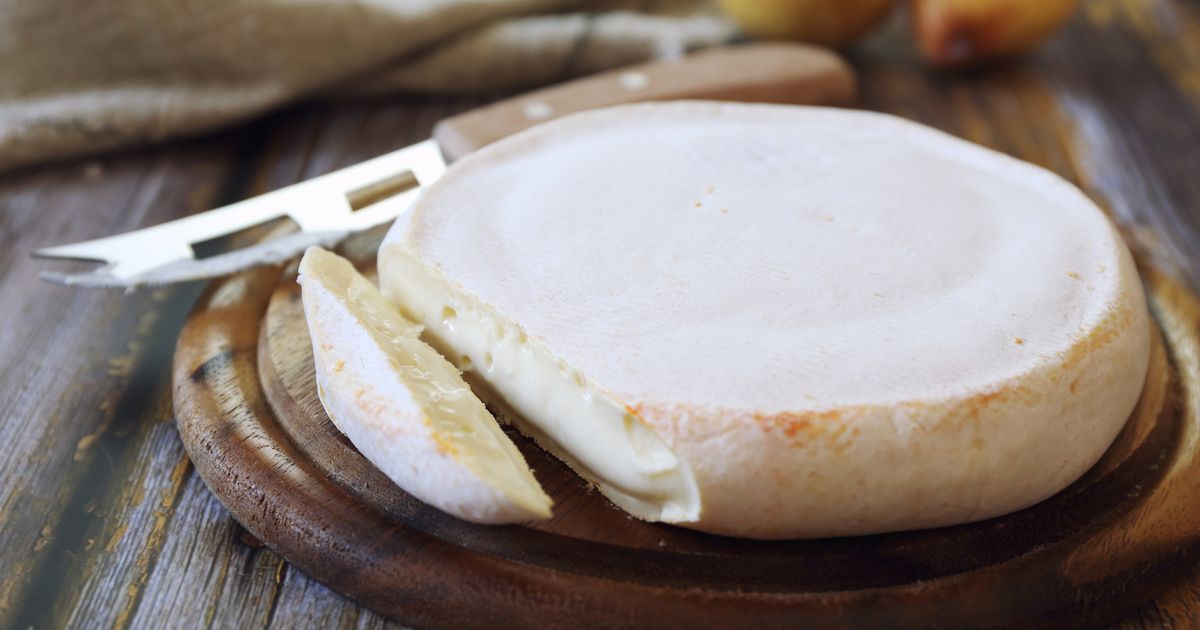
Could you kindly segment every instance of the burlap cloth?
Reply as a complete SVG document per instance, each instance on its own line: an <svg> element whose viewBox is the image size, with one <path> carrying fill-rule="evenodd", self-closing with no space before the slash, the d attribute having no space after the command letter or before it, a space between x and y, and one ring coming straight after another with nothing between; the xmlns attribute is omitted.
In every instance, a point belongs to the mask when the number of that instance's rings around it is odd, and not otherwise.
<svg viewBox="0 0 1200 630"><path fill-rule="evenodd" d="M734 30L703 0L644 1L579 0L0 0L0 171L22 164L127 145L148 143L229 124L299 98L356 95L378 92L462 93L532 86L651 58L679 55L687 50L729 40Z"/></svg>

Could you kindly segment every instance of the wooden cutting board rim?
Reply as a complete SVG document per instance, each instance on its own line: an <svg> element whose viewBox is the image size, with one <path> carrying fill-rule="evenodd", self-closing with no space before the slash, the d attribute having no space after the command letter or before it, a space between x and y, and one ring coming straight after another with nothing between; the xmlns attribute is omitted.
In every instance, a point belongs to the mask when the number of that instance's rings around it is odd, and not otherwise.
<svg viewBox="0 0 1200 630"><path fill-rule="evenodd" d="M451 577L468 590L473 572L505 575L508 586L519 584L531 595L563 589L564 575L588 587L590 603L639 599L637 593L655 600L665 597L694 608L718 610L730 604L795 615L806 609L838 607L835 601L851 594L870 600L883 594L915 596L922 584L872 576L842 576L826 571L819 576L825 585L796 593L797 582L809 564L805 551L831 546L851 562L861 539L742 543L751 552L737 555L736 570L730 571L729 554L677 553L666 555L511 526L499 529L507 546L495 544L500 537L463 535L481 527L458 521L422 504L405 515L405 525L391 528L411 548L438 549L431 554L465 566ZM205 447L214 443L194 421L194 389L220 364L231 362L238 352L250 354L261 372L258 331L244 339L222 338L230 319L224 315L212 320L213 313L231 307L244 319L261 320L275 291L291 282L279 268L252 271L214 284L198 304L186 328L198 323L204 343L228 346L198 364L189 361L187 328L181 339L176 359L176 403L181 433L200 474L241 523L291 561L331 586L387 614L397 614L376 596L346 584L312 561L313 546L283 540L255 514L247 511L237 495L239 484L220 469L222 454ZM992 566L1006 566L1010 572L1060 551L1067 540L1086 540L1097 529L1119 517L1115 512L1090 521L1081 510L1068 509L1051 535L1015 526L1007 529L1037 539L1015 547L1015 552L988 559ZM1160 446L1139 449L1133 459L1119 465L1111 474L1134 475L1147 469L1156 471L1154 479L1139 476L1140 483L1155 482L1168 468L1147 460L1168 458L1177 448L1184 417L1194 423L1195 406L1179 404L1176 423L1159 422L1144 439ZM1157 316L1162 320L1162 308L1200 312L1196 299L1164 275L1150 268L1145 275ZM328 494L346 494L345 489L313 469L304 472L323 487L319 497L311 497L300 484L300 496L325 500ZM978 567L978 556L958 567L947 568L932 578L938 582L954 581ZM969 535L975 524L922 532L884 535L897 537ZM1085 480L1063 493L1080 504L1099 488ZM1196 556L1196 544L1171 550L1179 567ZM340 509L386 518L342 495ZM1176 377L1182 400L1197 399L1193 381ZM273 419L271 405L262 399L249 406L259 418ZM298 452L285 435L284 442L282 456L294 460ZM274 524L294 527L301 519L294 511ZM1177 330L1168 330L1167 341L1173 352L1180 343ZM1197 344L1197 329L1193 322L1183 343ZM1121 504L1120 513L1137 508L1142 502L1132 499ZM999 519L1015 523L1035 507ZM409 621L428 619L417 606ZM415 558L400 558L398 566L411 566ZM585 612L590 607L573 602L575 612ZM885 566L889 557L871 558ZM1177 296L1163 302L1160 294ZM220 296L214 312L212 296ZM838 562L820 562L825 569ZM278 509L265 514L281 516ZM780 555L781 547L793 553ZM265 496L256 505L261 510ZM237 299L254 304L237 304Z"/></svg>
<svg viewBox="0 0 1200 630"><path fill-rule="evenodd" d="M805 584L808 592L833 592L850 589L883 588L901 583L883 573L849 575L836 573L838 556L855 556L860 537L808 540L759 540L739 539L737 559L743 570L732 575L728 566L715 566L712 561L735 556L718 552L658 553L513 525L493 527L494 531L504 531L503 543L524 542L521 557L514 557L511 548L498 545L499 537L473 537L464 533L477 531L480 526L463 521L417 501L415 509L401 515L411 528L478 553L576 573L616 579L629 579L628 566L635 566L655 578L646 583L671 586L701 586L718 590L751 586L759 592L793 593L798 579L808 574L819 574L821 585ZM957 567L943 567L939 573L928 577L942 577L974 568L981 563L991 564L1015 559L1024 550L1052 545L1068 537L1085 536L1099 526L1083 512L1071 508L1085 503L1101 490L1087 475L1054 496L1060 521L1038 529L1022 528L1023 521L1037 520L1036 505L999 518L924 531L946 538L973 536L978 528L1003 520L1021 542L1014 542L1008 553L985 558L977 556ZM1151 459L1161 459L1178 431L1178 424L1158 423L1144 441L1152 446L1138 449L1132 459L1124 460L1105 480L1133 478L1138 471L1151 467ZM265 381L273 369L260 338L258 367ZM300 293L292 272L283 272L279 289ZM878 540L912 536L912 531L871 536ZM812 552L832 558L813 564ZM1162 338L1156 327L1155 347L1162 348ZM684 530L684 535L707 537L711 535ZM1116 507L1127 512L1133 505L1127 502ZM1145 483L1154 479L1137 475L1138 482ZM781 549L805 555L780 555ZM777 579L764 581L762 577L775 575ZM273 407L279 404L267 393ZM837 546L832 554L827 547Z"/></svg>

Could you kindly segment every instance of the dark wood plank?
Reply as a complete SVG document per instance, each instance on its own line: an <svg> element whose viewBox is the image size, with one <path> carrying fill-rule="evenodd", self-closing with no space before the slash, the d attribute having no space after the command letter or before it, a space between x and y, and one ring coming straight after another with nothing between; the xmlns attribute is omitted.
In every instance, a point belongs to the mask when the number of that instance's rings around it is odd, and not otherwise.
<svg viewBox="0 0 1200 630"><path fill-rule="evenodd" d="M1051 88L1067 133L1064 139L1086 191L1106 202L1134 239L1163 254L1159 258L1194 287L1200 287L1200 177L1200 153L1195 148L1200 145L1200 7L1194 2L1092 2L1076 24L1044 56L1036 68Z"/></svg>
<svg viewBox="0 0 1200 630"><path fill-rule="evenodd" d="M287 570L270 626L282 630L290 630L296 628L355 628L365 630L395 630L404 627L397 622L389 620L358 605L308 577L304 573L289 566Z"/></svg>
<svg viewBox="0 0 1200 630"><path fill-rule="evenodd" d="M148 517L136 512L125 514L127 502L116 500L111 505L122 525L110 542L111 551L96 570L84 572L80 601L73 611L72 619L110 619L114 626L152 627L168 616L191 622L210 622L220 612L234 616L240 626L250 622L267 623L281 587L274 579L283 569L280 560L268 552L259 553L239 542L240 529L217 505L191 470L183 453L178 449L177 433L170 449L152 449L137 458L143 462L167 457L176 460L168 486L157 488L157 503ZM268 137L249 150L251 158L236 177L245 183L229 195L238 197L274 188L307 176L308 149L317 139L321 114L310 112L274 124ZM170 417L170 388L159 388L166 399L166 417Z"/></svg>
<svg viewBox="0 0 1200 630"><path fill-rule="evenodd" d="M105 537L112 526L94 498L123 479L134 463L128 437L154 420L170 420L169 407L153 406L166 384L160 365L170 359L169 341L182 322L189 298L172 302L172 296L188 294L189 289L150 292L126 298L114 293L71 291L39 283L35 275L41 264L28 258L33 248L42 244L89 237L151 224L209 204L229 166L225 141L203 145L190 155L142 154L108 167L88 166L32 174L21 186L11 179L4 185L0 261L5 273L0 284L0 301L11 306L0 311L0 391L6 392L0 403L0 438L6 446L0 461L0 556L8 568L0 592L0 621L17 619L61 592L56 579L77 567L86 541Z"/></svg>
<svg viewBox="0 0 1200 630"><path fill-rule="evenodd" d="M274 118L250 133L231 133L181 149L134 152L106 160L18 173L0 184L0 235L1 299L20 308L0 310L0 365L1 417L24 420L0 424L0 433L10 447L0 454L0 558L10 569L0 586L0 624L31 622L54 625L73 619L131 620L170 531L193 532L184 545L198 545L214 563L221 548L194 532L194 522L176 524L176 498L186 503L191 495L180 495L193 474L183 462L177 437L161 434L161 423L171 419L168 365L181 322L199 286L124 295L114 292L69 290L38 283L35 272L47 264L28 258L34 248L149 225L312 176L420 139L442 115L474 102L460 99L435 106L359 103L332 117L322 107ZM189 573L185 590L200 594L210 570ZM227 534L238 530L232 520L218 512Z"/></svg>
<svg viewBox="0 0 1200 630"><path fill-rule="evenodd" d="M239 624L261 617L264 624L272 617L287 587L314 593L321 591L307 587L309 579L297 571L284 586L271 581L285 572L276 557L268 551L252 555L240 541L241 529L219 509L214 512L211 496L188 485L175 510L155 514L148 537L132 538L127 546L137 558L123 576L97 572L82 586L85 596L95 592L126 593L125 602L116 621L150 622L184 606L196 618L209 618L235 610ZM252 173L241 173L247 194L263 191L316 175L417 140L455 103L449 102L439 107L361 103L334 114L316 108L288 117L269 128L269 137L257 151ZM374 625L381 621L375 614L351 606L343 616ZM291 597L288 615L310 615L308 599ZM187 479L174 479L174 493L182 482L198 483L189 471ZM194 552L202 562L183 562ZM77 608L80 619L94 611ZM228 566L243 568L230 574Z"/></svg>

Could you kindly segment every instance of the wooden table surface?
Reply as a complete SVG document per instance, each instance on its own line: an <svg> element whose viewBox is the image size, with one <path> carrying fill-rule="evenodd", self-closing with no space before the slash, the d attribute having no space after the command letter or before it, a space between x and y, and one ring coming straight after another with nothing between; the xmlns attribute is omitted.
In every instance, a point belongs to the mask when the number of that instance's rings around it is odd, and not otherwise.
<svg viewBox="0 0 1200 630"><path fill-rule="evenodd" d="M439 118L484 102L487 98L419 99L396 97L364 102L308 104L214 135L164 146L22 170L0 178L0 506L0 627L28 627L295 626L386 627L396 625L313 582L244 532L207 490L184 454L172 417L170 366L177 333L200 287L195 285L134 293L74 290L40 284L36 272L63 264L30 260L33 249L147 226L295 182L422 139ZM1045 166L1071 179L1109 210L1136 240L1166 253L1193 288L1200 288L1200 8L1195 0L1095 0L1088 3L1066 32L1025 62L960 76L928 72L918 64L899 18L850 54L863 79L863 107L904 115ZM1200 570L1199 566L1182 582L1115 625L1122 628L1200 627Z"/></svg>

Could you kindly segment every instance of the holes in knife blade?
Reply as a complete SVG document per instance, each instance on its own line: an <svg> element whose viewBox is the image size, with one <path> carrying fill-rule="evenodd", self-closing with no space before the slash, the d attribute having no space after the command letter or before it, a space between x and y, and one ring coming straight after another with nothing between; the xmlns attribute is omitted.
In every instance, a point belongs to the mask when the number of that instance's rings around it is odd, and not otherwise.
<svg viewBox="0 0 1200 630"><path fill-rule="evenodd" d="M350 191L346 193L346 197L353 211L357 211L417 187L419 183L412 171L404 171L384 178Z"/></svg>
<svg viewBox="0 0 1200 630"><path fill-rule="evenodd" d="M298 231L299 227L294 221L285 216L265 221L230 234L191 244L196 259L201 260L211 258Z"/></svg>
<svg viewBox="0 0 1200 630"><path fill-rule="evenodd" d="M265 221L231 234L191 244L196 260L211 258L299 231L299 226L287 216ZM389 176L347 192L345 196L353 211L358 211L419 186L416 176L408 170ZM374 235L364 235L365 239L376 244L382 238L382 234Z"/></svg>

